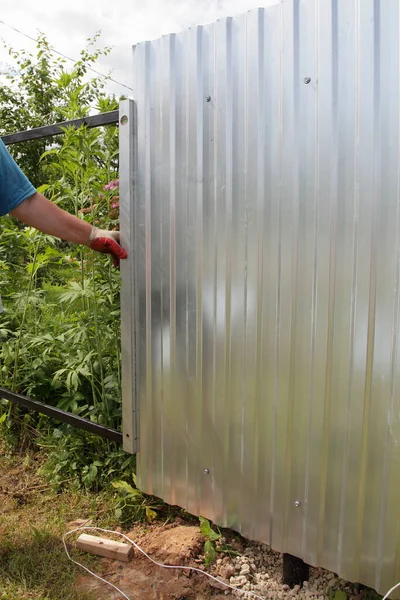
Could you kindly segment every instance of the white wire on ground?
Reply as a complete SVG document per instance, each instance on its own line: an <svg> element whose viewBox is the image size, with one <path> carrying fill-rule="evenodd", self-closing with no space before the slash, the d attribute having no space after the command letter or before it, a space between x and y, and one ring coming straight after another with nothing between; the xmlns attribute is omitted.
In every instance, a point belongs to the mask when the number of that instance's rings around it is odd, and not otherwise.
<svg viewBox="0 0 400 600"><path fill-rule="evenodd" d="M139 545L122 533L97 527L87 526L82 526L67 532L63 537L63 543L67 556L73 563L82 568L90 574L105 584L110 586L119 593L127 600L131 600L125 593L113 584L96 574L80 563L76 561L71 557L66 544L66 538L74 533L83 530L99 531L105 533L119 535L131 544L149 560L158 567L170 569L188 570L196 572L206 576L214 581L219 583L229 589L251 596L260 600L264 600L264 598L251 591L244 590L226 583L202 570L194 567L186 566L180 566L166 565L158 562L151 558ZM391 594L400 586L400 581L388 591L382 600L388 600Z"/></svg>
<svg viewBox="0 0 400 600"><path fill-rule="evenodd" d="M390 589L384 597L383 600L388 600L391 594L399 587L400 587L400 582L398 583Z"/></svg>
<svg viewBox="0 0 400 600"><path fill-rule="evenodd" d="M83 565L72 558L69 552L65 541L67 537L79 531L86 530L98 531L110 534L118 535L125 539L154 564L159 567L169 569L188 570L196 572L206 576L214 581L223 585L227 588L247 595L260 600L266 600L263 597L251 591L244 590L226 583L223 581L197 568L188 566L180 566L166 565L158 562L151 558L138 544L122 533L97 527L86 526L82 526L67 532L63 537L63 542L66 553L68 557L73 563L82 568L87 572L102 582L110 586L119 593L127 600L131 600L128 596L113 584L93 572Z"/></svg>

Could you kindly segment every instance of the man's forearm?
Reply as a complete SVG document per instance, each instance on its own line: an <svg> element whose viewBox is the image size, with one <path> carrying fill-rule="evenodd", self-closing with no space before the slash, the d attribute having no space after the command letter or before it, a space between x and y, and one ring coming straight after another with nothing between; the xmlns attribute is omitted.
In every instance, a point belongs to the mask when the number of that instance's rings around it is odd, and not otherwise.
<svg viewBox="0 0 400 600"><path fill-rule="evenodd" d="M73 243L87 245L92 228L90 224L63 210L48 200L40 193L36 192L35 194L24 201L15 209L11 211L12 215L24 223L37 229L45 233Z"/></svg>

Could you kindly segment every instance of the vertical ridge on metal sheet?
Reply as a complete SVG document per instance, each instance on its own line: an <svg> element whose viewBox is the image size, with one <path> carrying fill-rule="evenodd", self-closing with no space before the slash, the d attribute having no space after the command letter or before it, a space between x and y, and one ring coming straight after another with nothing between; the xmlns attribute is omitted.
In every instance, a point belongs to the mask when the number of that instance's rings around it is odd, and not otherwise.
<svg viewBox="0 0 400 600"><path fill-rule="evenodd" d="M213 64L214 68L213 106L215 116L213 132L213 139L214 149L213 156L214 184L212 193L213 197L213 213L214 223L210 225L213 231L213 250L212 254L213 272L213 316L212 325L214 334L212 347L213 357L212 389L213 419L214 434L212 448L213 458L212 469L213 519L225 524L224 508L227 500L223 496L224 480L229 473L229 452L227 448L226 419L225 394L226 370L225 349L219 342L218 333L225 329L225 307L223 301L225 294L225 278L226 262L225 257L227 232L226 219L226 131L227 107L228 96L227 83L223 76L227 63L227 32L229 25L224 19L216 23L213 34L214 42Z"/></svg>
<svg viewBox="0 0 400 600"><path fill-rule="evenodd" d="M199 401L202 405L202 463L197 467L200 479L201 499L200 510L202 514L214 515L214 498L213 489L215 480L214 461L215 463L214 445L217 435L215 428L215 416L213 408L213 402L214 326L216 306L215 301L215 237L216 233L214 220L215 210L215 178L214 165L215 143L215 121L217 109L217 100L215 96L215 27L202 29L202 95L199 100L203 113L202 146L202 180L201 229L202 234L198 260L201 262L201 269L198 273L199 277L198 297L202 307L201 336L201 373L202 387Z"/></svg>
<svg viewBox="0 0 400 600"><path fill-rule="evenodd" d="M194 217L196 202L196 196L194 187L195 175L194 163L195 137L194 131L196 114L192 114L196 105L195 86L192 78L196 72L196 44L193 48L193 37L195 39L195 30L192 29L186 32L182 41L185 53L184 57L186 82L186 91L185 95L186 101L186 150L187 202L186 224L187 280L186 288L187 304L187 328L188 342L187 377L188 381L187 392L187 402L190 397L195 397L196 371L196 355L197 341L195 316L196 312L196 301L194 293L194 283L193 279L196 232L196 222ZM191 402L188 407L187 420L187 503L189 512L194 512L196 508L196 496L198 492L196 481L195 446L197 442L196 431L196 420L198 420L196 403Z"/></svg>
<svg viewBox="0 0 400 600"><path fill-rule="evenodd" d="M203 69L204 65L204 44L203 27L199 26L196 30L196 61L195 72L196 80L195 87L196 95L194 108L196 112L195 149L195 171L196 175L195 184L196 235L195 274L195 311L196 333L196 422L197 435L194 449L201 450L195 461L196 497L196 514L203 514L203 482L201 476L201 464L204 448L204 412L203 379L203 304L202 300L204 267L204 224L203 220L204 214L203 210L206 199L204 195L204 162L205 158L204 131L204 122L205 118Z"/></svg>
<svg viewBox="0 0 400 600"><path fill-rule="evenodd" d="M368 545L368 540L363 539L363 523L365 518L366 472L368 461L368 440L370 429L371 391L373 372L373 362L375 298L375 262L376 258L375 223L377 216L374 206L375 198L375 159L374 152L376 113L375 106L377 64L375 55L376 47L376 22L375 0L367 0L358 14L360 25L360 78L361 88L367 87L370 91L367 97L363 97L358 107L364 126L360 133L361 148L360 157L360 168L363 173L362 181L366 189L361 188L363 203L360 207L360 226L365 233L360 239L362 251L359 255L359 271L363 276L363 336L365 336L364 374L362 388L362 410L359 415L361 427L360 460L356 507L357 505L354 574L357 579L361 576L361 558Z"/></svg>
<svg viewBox="0 0 400 600"><path fill-rule="evenodd" d="M315 216L316 140L317 99L318 89L317 85L318 75L316 56L317 31L316 26L318 4L314 2L305 7L302 2L295 6L294 19L294 52L296 59L293 64L294 96L297 100L294 109L295 128L293 134L297 142L294 152L295 164L295 184L297 200L293 208L294 221L297 233L293 242L293 296L297 299L292 309L293 317L291 340L291 368L289 390L291 421L287 436L290 441L290 457L286 459L290 486L286 495L286 547L293 548L295 555L302 553L302 540L306 507L305 502L305 490L307 449L303 432L307 431L307 417L310 400L311 346L312 316L310 309L312 305L313 277L313 245Z"/></svg>
<svg viewBox="0 0 400 600"><path fill-rule="evenodd" d="M153 76L152 52L151 43L145 43L140 49L143 55L142 72L145 76L143 81L138 81L138 93L143 94L142 99L143 114L140 115L141 124L144 129L145 143L140 146L138 150L139 159L142 151L144 155L143 174L144 207L143 205L144 219L142 226L144 230L144 238L143 242L145 257L146 270L144 275L145 283L145 301L141 307L143 313L139 320L144 319L145 324L144 335L144 355L145 385L143 389L143 408L147 411L143 415L143 422L145 426L144 436L147 440L147 446L150 452L146 456L149 487L151 491L157 489L159 476L158 454L155 447L155 443L157 438L154 434L157 410L154 406L153 386L151 366L153 361L152 346L152 280L153 276L152 259L152 201L153 191L152 164L154 160L154 144L152 126L153 111L152 107L154 102L150 77ZM143 91L139 89L141 83Z"/></svg>
<svg viewBox="0 0 400 600"><path fill-rule="evenodd" d="M256 184L254 189L255 207L254 239L255 251L252 286L254 290L255 317L253 338L254 352L253 380L254 384L253 411L248 413L250 432L248 444L249 451L254 458L247 457L247 461L252 465L250 483L249 487L256 498L260 497L260 462L264 460L260 455L260 433L264 424L260 422L262 403L262 363L263 306L264 284L264 241L263 237L265 222L265 179L266 145L266 109L264 49L265 41L265 9L259 9L253 26L254 32L249 30L248 39L252 45L257 56L257 62L253 78L249 83L257 102L255 126L250 130L250 143L256 150L256 156L249 160L250 166L254 159L255 179ZM253 514L249 524L252 537L256 536L256 522ZM248 54L248 61L253 59L251 49ZM253 175L251 172L249 177L250 181Z"/></svg>
<svg viewBox="0 0 400 600"><path fill-rule="evenodd" d="M238 206L239 214L242 209L243 229L243 246L242 250L243 272L242 278L243 284L243 302L241 307L243 322L241 350L242 354L240 361L242 368L240 387L240 392L238 396L238 403L240 407L240 457L239 461L240 483L238 487L238 502L239 508L240 530L248 527L248 513L244 496L245 490L249 490L249 465L245 463L246 445L249 441L246 434L247 423L246 414L246 403L248 399L250 405L255 402L252 391L248 397L247 384L249 367L247 358L249 350L248 345L249 334L248 329L248 319L249 263L249 231L251 226L249 222L250 218L251 204L255 195L249 194L249 133L250 121L248 111L252 98L248 97L249 83L249 66L247 61L249 53L249 27L251 16L257 13L247 13L241 41L239 70L243 70L242 81L238 80L238 87L240 98L237 108L243 113L238 115L238 120L243 123L243 129L237 142L243 154L238 159L243 165L243 172L241 186L243 197L238 197ZM243 204L240 210L240 200Z"/></svg>
<svg viewBox="0 0 400 600"><path fill-rule="evenodd" d="M300 109L299 105L300 101L299 94L300 59L299 55L300 47L299 40L300 30L300 0L295 0L291 6L292 16L289 49L291 55L288 62L290 81L287 82L288 88L288 100L292 105L290 109L292 129L287 135L291 137L291 176L286 173L288 180L292 179L291 186L287 199L291 203L292 221L292 229L289 264L290 274L290 296L288 304L288 324L287 341L289 345L288 364L287 399L287 406L284 459L284 478L283 499L284 503L283 516L282 545L284 549L290 547L290 529L294 504L292 500L293 492L293 475L292 471L294 432L294 414L296 407L295 389L296 381L296 376L298 308L298 283L299 221L299 194L301 149L299 114Z"/></svg>
<svg viewBox="0 0 400 600"><path fill-rule="evenodd" d="M216 333L218 322L218 256L219 244L218 237L219 233L218 228L219 223L218 214L218 186L219 182L218 163L218 131L220 103L220 99L217 92L218 84L217 78L218 30L214 27L210 38L210 61L209 94L213 100L213 120L210 130L210 151L209 160L210 170L213 176L210 186L210 194L213 206L210 210L210 216L212 220L209 225L212 236L212 243L210 249L210 263L212 275L212 303L213 307L211 328L212 334L209 344L211 355L212 367L208 382L209 387L211 420L214 434L210 448L210 457L207 461L210 465L211 474L208 484L209 494L212 498L212 513L214 521L219 510L220 504L217 483L219 475L216 468L217 462L216 457L221 455L222 450L218 428L220 420L218 412L219 402L217 396L217 378L218 374L217 363L218 350Z"/></svg>
<svg viewBox="0 0 400 600"><path fill-rule="evenodd" d="M397 46L397 52L392 52L393 70L399 72L399 20L400 16L399 3L390 1L381 5L382 15L381 30L386 33L382 37L381 72L382 96L386 98L385 110L381 109L382 127L382 137L388 140L387 145L382 145L381 167L382 197L392 198L380 227L380 231L387 229L387 236L379 236L383 254L377 270L382 280L377 284L378 294L382 300L378 302L377 319L384 322L387 316L391 315L391 321L387 323L391 331L391 344L386 350L378 338L377 343L381 353L387 360L387 372L381 381L382 393L386 389L387 404L381 407L382 412L387 415L387 419L381 419L381 433L384 440L382 479L379 515L379 535L377 551L380 563L380 570L376 580L376 587L380 590L383 581L399 579L399 559L394 567L384 560L385 554L389 556L399 556L398 548L392 527L398 532L399 516L396 524L391 522L391 515L396 514L396 490L400 488L399 471L394 468L396 460L396 451L393 447L393 424L399 409L398 401L396 409L396 385L398 357L399 307L399 286L400 282L399 265L400 242L399 237L400 226L399 179L399 162L400 124L398 107L400 98L399 89L399 82L392 77L391 66L384 58L392 48ZM392 289L385 285L385 280L392 277L394 284ZM393 256L391 260L385 260L388 254ZM395 240L394 247L391 246L391 240ZM397 148L392 153L390 148Z"/></svg>
<svg viewBox="0 0 400 600"><path fill-rule="evenodd" d="M278 14L276 15L279 25L275 51L278 55L277 60L276 84L277 90L277 108L279 128L276 141L275 158L273 154L274 146L271 150L271 168L270 172L271 180L271 214L276 214L277 239L276 246L272 248L276 254L276 265L272 261L271 268L272 275L271 279L272 289L275 283L274 311L269 314L270 337L275 341L271 348L271 354L273 386L270 397L273 398L273 405L272 420L273 425L272 436L270 486L270 500L268 530L268 542L273 547L275 543L279 544L279 534L276 536L276 522L275 513L276 484L279 469L278 460L278 415L279 393L279 375L278 370L280 347L281 315L281 299L282 245L282 184L283 174L282 167L283 137L283 73L284 17L283 2L278 5ZM276 182L273 177L274 165L279 175ZM271 19L270 31L274 30L274 23ZM266 389L268 389L268 381L266 381ZM270 88L273 86L273 77ZM274 265L277 269L274 274Z"/></svg>
<svg viewBox="0 0 400 600"><path fill-rule="evenodd" d="M227 134L229 138L228 157L228 197L227 204L229 235L227 242L227 255L228 266L226 296L227 308L227 327L229 328L228 353L229 366L228 367L229 377L226 395L226 413L229 417L229 445L227 489L227 498L229 506L229 515L228 526L234 526L240 528L240 509L239 500L240 486L235 485L235 479L240 476L240 455L242 441L240 427L240 401L239 396L241 388L240 348L240 329L243 324L243 317L241 313L240 324L237 318L240 313L240 291L236 289L237 271L241 269L240 254L242 244L240 239L237 196L243 194L243 190L238 189L238 169L243 167L238 163L238 129L236 125L239 117L238 98L238 64L240 64L239 49L243 32L243 25L239 27L236 19L232 19L232 24L229 50L230 54L230 60L228 77L230 78L228 92L230 99L229 122L227 122ZM245 17L241 16L241 25Z"/></svg>
<svg viewBox="0 0 400 600"><path fill-rule="evenodd" d="M281 200L282 208L281 237L286 241L282 244L280 282L281 292L280 301L281 320L278 363L277 446L277 460L278 458L274 510L274 544L279 544L286 552L288 547L291 482L290 475L292 439L288 439L292 432L293 408L294 346L296 300L295 296L297 261L296 255L298 230L298 140L294 138L294 132L298 131L297 110L298 97L294 96L298 85L295 81L295 72L298 76L298 63L295 57L298 25L299 1L283 2L282 7L285 26L284 42L282 46L282 95L283 123L281 164L282 174L282 193Z"/></svg>
<svg viewBox="0 0 400 600"><path fill-rule="evenodd" d="M342 421L345 429L343 459L343 474L341 484L340 515L339 525L337 567L352 573L354 553L354 526L356 515L356 508L350 497L354 494L353 479L356 473L357 440L355 426L357 419L354 400L355 380L356 299L358 273L357 266L359 196L359 187L360 167L359 162L360 140L360 121L358 109L360 94L359 69L359 55L356 55L360 33L353 6L342 6L337 3L336 13L337 33L343 29L343 23L347 15L350 34L354 28L354 39L348 33L341 41L340 47L336 37L337 59L337 68L336 89L338 93L335 114L337 127L336 138L336 147L338 152L337 181L337 193L348 206L348 211L344 210L345 220L341 225L344 231L339 248L342 261L347 257L351 258L345 282L346 298L338 303L338 309L349 307L349 320L344 329L349 341L342 346L343 362L348 361L347 389L343 388L343 395L346 399L343 414L347 417ZM349 126L344 128L344 118L346 114ZM351 156L347 156L347 149L352 150ZM346 11L351 12L348 17Z"/></svg>
<svg viewBox="0 0 400 600"><path fill-rule="evenodd" d="M380 515L376 520L377 556L379 563L375 579L375 587L380 588L384 570L388 571L383 556L387 545L386 522L390 493L390 424L393 418L393 384L395 377L394 364L396 337L398 326L398 287L399 275L393 260L387 262L388 238L394 240L393 256L398 256L399 242L396 230L398 223L398 214L396 214L396 201L388 202L387 210L382 210L378 230L379 238L377 264L377 300L376 319L378 323L386 319L391 327L391 340L387 348L382 348L377 327L376 346L385 360L386 365L382 369L382 377L374 392L383 398L382 406L373 405L371 419L379 429L378 436L382 436L384 442L381 449L382 455L382 482L378 483L376 512ZM392 162L388 147L398 147L398 111L393 112L393 100L399 102L398 87L392 84L390 72L384 57L394 40L399 21L399 8L398 3L389 2L381 5L381 31L385 33L381 40L380 73L381 95L387 99L385 110L380 105L381 129L381 136L388 139L388 144L380 148L380 159L382 196L389 198L391 189L396 189L396 180L398 180L398 151L394 153L397 160L397 164ZM384 281L392 276L395 288L388 290ZM399 53L393 57L399 70ZM380 417L378 407L386 416L385 420ZM384 237L380 235L386 228L389 234ZM395 547L391 544L391 553L395 555ZM388 129L389 121L393 126Z"/></svg>
<svg viewBox="0 0 400 600"><path fill-rule="evenodd" d="M232 220L233 172L233 140L232 136L233 120L233 67L232 63L233 25L233 20L228 18L222 31L222 24L217 26L219 30L221 48L225 47L225 52L221 52L221 65L218 71L218 77L226 87L225 105L225 136L224 145L225 155L222 159L222 167L225 172L225 181L221 182L224 190L225 202L225 209L226 229L224 254L225 266L225 274L222 273L221 298L221 311L223 309L224 324L220 329L223 333L225 338L221 345L224 358L224 381L223 398L224 414L221 423L223 434L223 472L220 479L220 492L222 499L222 523L226 526L231 526L231 520L229 506L230 502L231 456L231 449L232 445L229 414L230 413L231 377L232 370L231 355L232 336L231 331L232 313L231 288L233 263L231 253L233 243Z"/></svg>
<svg viewBox="0 0 400 600"><path fill-rule="evenodd" d="M369 278L367 315L367 334L366 367L362 431L361 452L362 457L358 501L357 506L357 536L356 540L357 572L358 577L364 578L368 573L363 574L363 555L371 554L376 555L376 548L372 533L376 526L377 520L372 523L366 532L365 526L365 515L368 510L368 504L373 503L376 492L369 489L369 484L376 483L379 490L380 482L380 475L372 470L368 474L368 465L371 464L369 455L371 435L371 416L373 399L374 373L377 366L374 356L375 349L376 307L376 284L377 270L378 234L377 227L379 218L378 205L378 196L380 189L380 155L381 151L380 124L380 40L381 36L380 25L380 1L373 0L370 10L372 24L364 25L365 37L370 36L371 40L369 52L366 56L371 60L370 80L372 117L371 126L371 183L370 198L371 208ZM379 569L379 560L374 560L375 564L372 569L376 581L375 571ZM371 566L364 565L364 569L371 571ZM376 453L380 455L380 448L376 448ZM374 427L380 422L377 420Z"/></svg>
<svg viewBox="0 0 400 600"><path fill-rule="evenodd" d="M334 331L336 300L336 275L337 253L337 233L338 195L333 183L331 187L329 196L329 210L328 241L325 258L328 276L325 283L327 287L326 308L326 365L324 371L324 378L323 403L321 398L321 451L320 476L319 511L316 557L320 561L325 548L326 541L325 532L325 522L329 499L327 487L329 464L331 415L334 378L335 344ZM336 157L332 157L334 162Z"/></svg>
<svg viewBox="0 0 400 600"><path fill-rule="evenodd" d="M165 473L168 473L169 484L171 491L171 503L175 505L176 487L176 461L175 428L180 418L181 408L179 404L179 397L175 393L176 369L176 337L177 333L176 312L176 236L175 232L176 174L176 87L179 83L175 66L176 55L175 51L176 41L175 34L162 39L160 63L161 63L162 91L160 120L162 135L162 156L161 160L162 182L161 190L162 215L162 254L165 258L165 266L162 270L161 275L162 280L161 287L163 296L162 309L162 352L163 358L162 381L163 390L162 407L164 421L163 430L163 468L162 481L165 486ZM164 315L168 315L166 320Z"/></svg>
<svg viewBox="0 0 400 600"><path fill-rule="evenodd" d="M165 362L165 350L170 334L169 291L168 279L169 269L169 251L165 246L166 232L168 233L168 182L165 172L164 137L163 116L167 106L164 99L167 92L163 78L164 58L162 43L158 44L150 43L151 59L149 67L149 74L152 78L151 98L152 102L151 107L152 164L153 168L151 176L154 181L150 202L151 217L149 221L151 257L152 269L149 283L151 308L150 313L150 344L151 360L148 366L152 389L151 399L154 416L153 443L159 447L154 464L158 490L163 498L170 489L167 485L166 476L171 474L165 470L165 444L168 438L168 417L165 402L167 398L167 388L170 371Z"/></svg>
<svg viewBox="0 0 400 600"><path fill-rule="evenodd" d="M311 309L310 320L305 337L309 346L310 362L307 375L308 383L308 404L304 416L304 428L307 433L304 454L304 486L300 498L304 507L301 512L301 555L306 557L314 543L309 540L313 533L311 526L312 518L315 513L311 503L315 501L315 495L312 490L313 482L313 467L316 461L313 451L312 437L316 395L314 390L316 371L315 367L317 338L318 297L317 292L319 258L319 228L321 189L324 185L326 175L321 155L325 131L323 131L321 115L323 115L331 96L326 93L327 99L317 86L315 97L315 113L314 118L310 118L313 124L311 131L313 141L309 140L310 148L310 186L313 179L312 197L313 195L312 210L310 216L310 229L312 223L312 242L308 250L309 272L308 292ZM314 56L312 73L314 73L318 84L322 79L329 89L331 70L330 57L331 41L328 23L331 23L330 5L322 6L317 2L315 6L314 29L314 39L311 46ZM316 562L316 557L312 555L312 562ZM313 77L309 72L306 76ZM320 162L323 166L320 171Z"/></svg>
<svg viewBox="0 0 400 600"><path fill-rule="evenodd" d="M290 528L289 533L289 546L295 550L295 554L301 555L306 550L308 505L309 498L306 490L309 478L309 464L312 433L310 426L312 399L312 382L315 335L315 292L316 277L318 198L317 192L319 175L318 169L319 83L320 79L319 64L319 2L314 2L307 6L300 2L298 16L298 41L297 46L298 66L296 78L298 88L295 94L298 98L297 134L294 135L298 140L298 162L299 166L298 187L299 201L298 214L297 272L296 293L297 298L295 336L292 346L295 354L294 365L293 396L292 455L290 476L291 482L291 491L289 501ZM316 457L312 456L312 466L315 467ZM307 432L306 438L303 432Z"/></svg>

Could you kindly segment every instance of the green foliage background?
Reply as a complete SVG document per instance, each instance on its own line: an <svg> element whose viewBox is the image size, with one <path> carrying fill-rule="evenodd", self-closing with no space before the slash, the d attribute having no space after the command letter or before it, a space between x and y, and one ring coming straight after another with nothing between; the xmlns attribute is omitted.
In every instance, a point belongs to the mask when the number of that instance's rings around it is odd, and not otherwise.
<svg viewBox="0 0 400 600"><path fill-rule="evenodd" d="M114 428L121 427L120 311L119 302L120 276L107 257L42 234L8 216L0 219L0 292L5 310L0 316L0 386L32 397ZM18 144L10 148L20 166L38 189L62 208L102 228L118 228L118 186L106 186L118 177L118 126L108 126L91 130L70 128L55 138ZM98 33L87 45L72 70L68 70L64 60L54 57L45 36L39 35L35 53L9 51L18 68L18 76L10 75L4 85L0 85L0 135L33 127L85 116L90 112L106 112L118 108L118 100L104 92L105 80L87 77L88 70L108 49L97 49ZM0 421L9 439L28 440L35 438L49 450L49 470L55 480L73 476L86 487L97 486L115 470L131 468L131 460L113 445L38 416L18 411L6 401L0 399Z"/></svg>

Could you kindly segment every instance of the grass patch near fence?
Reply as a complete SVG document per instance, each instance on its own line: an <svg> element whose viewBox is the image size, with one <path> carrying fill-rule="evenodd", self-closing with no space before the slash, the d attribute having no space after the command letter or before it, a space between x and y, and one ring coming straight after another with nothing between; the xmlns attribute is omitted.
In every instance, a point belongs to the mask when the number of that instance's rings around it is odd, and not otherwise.
<svg viewBox="0 0 400 600"><path fill-rule="evenodd" d="M42 460L38 454L29 454L24 457L8 455L0 442L0 600L90 600L94 598L76 590L75 585L78 569L66 556L62 542L62 535L67 531L69 522L77 518L94 518L107 508L104 497L86 492L65 491L60 493L37 474ZM95 564L95 559L85 556L85 564Z"/></svg>

